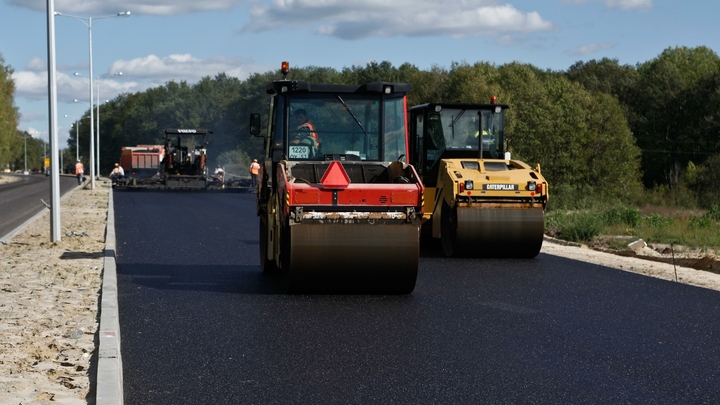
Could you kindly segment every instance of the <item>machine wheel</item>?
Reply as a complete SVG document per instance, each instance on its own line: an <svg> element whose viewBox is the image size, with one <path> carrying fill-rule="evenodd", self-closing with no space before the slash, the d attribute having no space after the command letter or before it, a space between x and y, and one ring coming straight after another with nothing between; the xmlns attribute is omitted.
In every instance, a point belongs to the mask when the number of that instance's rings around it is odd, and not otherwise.
<svg viewBox="0 0 720 405"><path fill-rule="evenodd" d="M281 277L281 283L283 290L287 293L297 292L298 288L293 279L291 260L291 249L290 226L282 226L280 230L280 235L277 236L280 238L280 257L281 267L280 271Z"/></svg>
<svg viewBox="0 0 720 405"><path fill-rule="evenodd" d="M259 221L259 229L260 261L263 274L275 274L279 269L276 264L275 260L267 260L268 242L268 222L266 213L261 213Z"/></svg>
<svg viewBox="0 0 720 405"><path fill-rule="evenodd" d="M441 238L443 250L447 257L458 256L457 229L457 212L455 208L451 208L444 200L442 203L443 204L441 214Z"/></svg>

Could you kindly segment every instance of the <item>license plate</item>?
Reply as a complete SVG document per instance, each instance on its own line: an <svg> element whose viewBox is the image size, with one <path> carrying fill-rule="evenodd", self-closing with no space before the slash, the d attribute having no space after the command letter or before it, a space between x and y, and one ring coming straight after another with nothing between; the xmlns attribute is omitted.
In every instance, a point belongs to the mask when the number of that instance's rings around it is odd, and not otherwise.
<svg viewBox="0 0 720 405"><path fill-rule="evenodd" d="M290 146L289 149L289 158L292 159L305 159L309 158L310 152L310 147L308 146Z"/></svg>

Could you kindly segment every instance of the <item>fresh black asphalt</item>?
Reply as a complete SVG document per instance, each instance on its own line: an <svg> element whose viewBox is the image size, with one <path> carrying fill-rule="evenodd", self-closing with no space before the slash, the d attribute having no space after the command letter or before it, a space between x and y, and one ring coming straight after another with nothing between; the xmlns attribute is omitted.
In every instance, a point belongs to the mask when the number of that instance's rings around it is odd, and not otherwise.
<svg viewBox="0 0 720 405"><path fill-rule="evenodd" d="M689 286L543 254L532 260L446 259L437 249L423 250L416 289L408 296L283 295L276 280L263 275L259 269L255 194L116 192L114 197L117 238L118 288L125 399L126 404L575 404L714 404L720 401L720 292Z"/></svg>

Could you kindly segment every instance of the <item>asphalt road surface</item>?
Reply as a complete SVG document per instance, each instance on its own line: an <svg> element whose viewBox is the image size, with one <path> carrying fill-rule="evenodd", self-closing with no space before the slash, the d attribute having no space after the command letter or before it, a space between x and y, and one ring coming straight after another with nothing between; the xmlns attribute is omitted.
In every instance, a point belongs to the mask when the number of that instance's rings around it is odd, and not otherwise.
<svg viewBox="0 0 720 405"><path fill-rule="evenodd" d="M406 404L583 404L715 404L720 402L720 293L543 254L532 260L447 259L437 250L423 251L416 290L408 296L318 295L283 295L276 280L261 274L259 266L254 194L114 192L118 262L118 284L125 404L370 404L381 403Z"/></svg>
<svg viewBox="0 0 720 405"><path fill-rule="evenodd" d="M10 183L0 185L0 237L7 235L46 207L42 201L44 201L49 204L51 202L50 193L50 178L40 174L30 175L21 175L11 174L20 178L20 180ZM61 196L77 185L77 178L68 176L60 176L60 194Z"/></svg>

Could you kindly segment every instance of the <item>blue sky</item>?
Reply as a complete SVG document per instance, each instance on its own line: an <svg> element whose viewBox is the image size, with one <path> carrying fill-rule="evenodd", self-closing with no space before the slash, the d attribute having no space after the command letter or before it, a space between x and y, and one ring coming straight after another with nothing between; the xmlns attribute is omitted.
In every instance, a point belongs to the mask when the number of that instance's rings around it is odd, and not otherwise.
<svg viewBox="0 0 720 405"><path fill-rule="evenodd" d="M499 65L515 61L529 63L544 69L565 70L576 62L608 57L633 65L653 59L670 46L705 46L720 52L720 25L716 21L720 11L720 1L626 0L192 0L54 0L57 12L83 17L93 17L93 76L100 76L100 100L112 99L119 93L140 91L172 81L194 81L222 72L244 79L253 73L277 69L283 59L295 66L326 66L339 69L372 61L389 61L396 66L408 62L424 70L436 66L448 68L452 63L485 61ZM16 104L21 114L20 129L48 140L46 0L0 0L0 53L15 72ZM69 128L89 107L88 72L89 63L88 28L82 21L66 17L55 17L58 90L58 118L60 146L65 147ZM131 16L95 19L129 10Z"/></svg>

